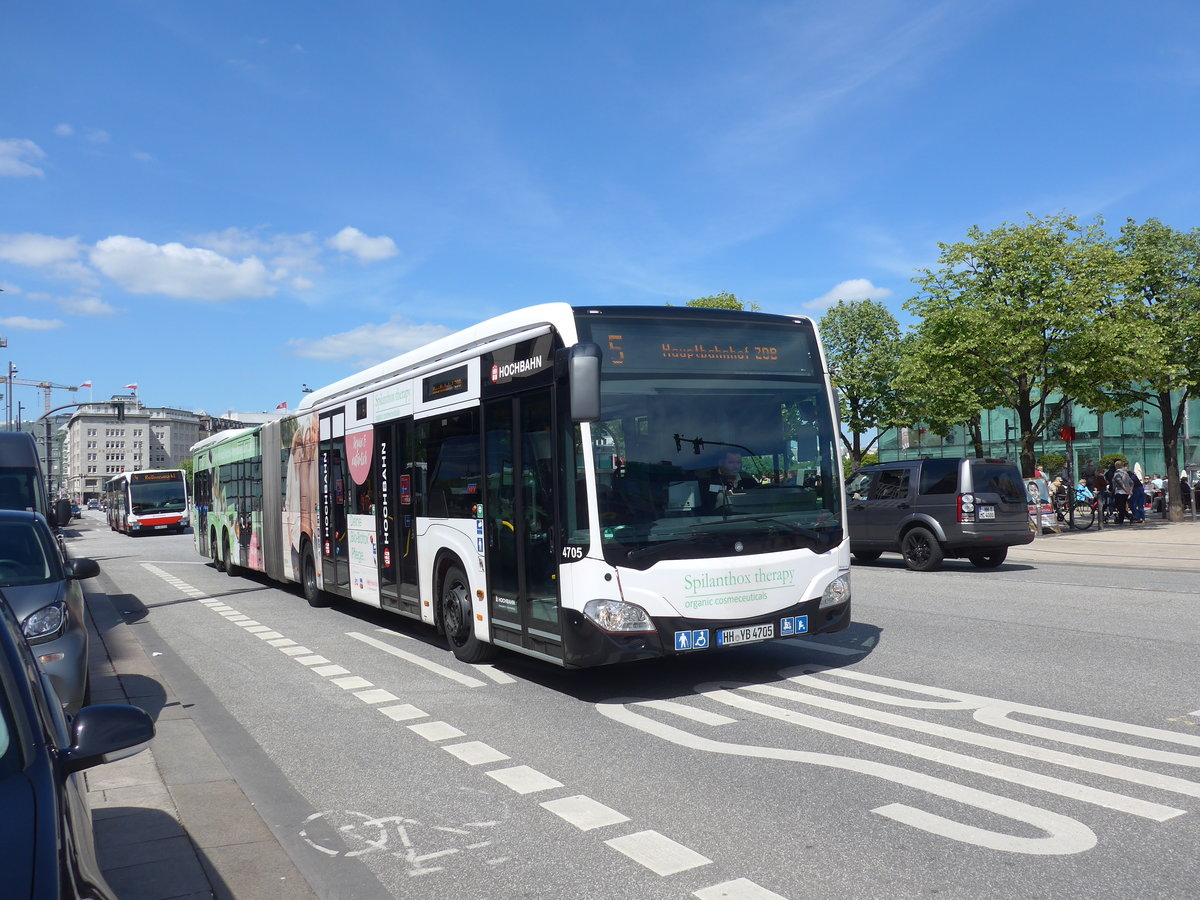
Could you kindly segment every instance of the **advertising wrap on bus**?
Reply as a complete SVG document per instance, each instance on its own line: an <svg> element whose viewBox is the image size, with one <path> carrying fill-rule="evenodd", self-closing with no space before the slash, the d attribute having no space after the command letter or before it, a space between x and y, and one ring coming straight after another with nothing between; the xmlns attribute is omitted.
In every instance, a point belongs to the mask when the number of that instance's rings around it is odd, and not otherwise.
<svg viewBox="0 0 1200 900"><path fill-rule="evenodd" d="M850 575L833 394L812 320L720 310L625 307L578 308L550 303L500 316L304 396L297 413L264 425L213 436L194 446L198 552L232 574L244 566L298 585L313 606L342 596L436 626L460 660L480 663L501 647L571 668L672 655L843 629L850 623Z"/></svg>

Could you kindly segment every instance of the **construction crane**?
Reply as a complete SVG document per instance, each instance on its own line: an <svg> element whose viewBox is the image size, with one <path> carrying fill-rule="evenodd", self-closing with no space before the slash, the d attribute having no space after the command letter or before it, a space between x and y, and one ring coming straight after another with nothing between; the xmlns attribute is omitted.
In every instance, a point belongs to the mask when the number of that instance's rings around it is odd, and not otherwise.
<svg viewBox="0 0 1200 900"><path fill-rule="evenodd" d="M39 381L16 378L11 378L11 384L35 387L44 391L44 412L47 413L51 410L52 406L51 394L52 390L63 390L73 392L79 391L78 386L70 386L57 384L46 381Z"/></svg>

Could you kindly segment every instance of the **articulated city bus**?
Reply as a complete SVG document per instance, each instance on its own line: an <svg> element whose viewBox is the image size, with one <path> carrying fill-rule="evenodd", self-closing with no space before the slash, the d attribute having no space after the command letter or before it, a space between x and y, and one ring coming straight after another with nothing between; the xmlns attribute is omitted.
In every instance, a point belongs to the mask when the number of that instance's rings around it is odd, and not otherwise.
<svg viewBox="0 0 1200 900"><path fill-rule="evenodd" d="M579 667L677 654L710 652L717 647L840 630L850 622L850 573L833 395L816 329L808 318L691 308L587 307L548 304L505 314L306 395L297 413L266 425L217 434L193 446L196 549L231 574L243 566L298 585L313 606L342 596L435 625L460 659L479 663L501 646L564 666Z"/></svg>
<svg viewBox="0 0 1200 900"><path fill-rule="evenodd" d="M108 481L105 487L108 523L112 530L133 534L170 531L181 532L188 526L188 507L186 481L183 470L145 470L121 473Z"/></svg>

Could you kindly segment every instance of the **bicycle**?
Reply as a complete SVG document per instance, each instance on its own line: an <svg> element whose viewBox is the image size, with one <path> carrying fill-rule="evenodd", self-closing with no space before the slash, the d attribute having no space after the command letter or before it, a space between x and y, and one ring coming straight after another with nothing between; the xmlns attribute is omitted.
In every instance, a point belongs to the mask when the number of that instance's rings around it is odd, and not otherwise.
<svg viewBox="0 0 1200 900"><path fill-rule="evenodd" d="M1086 530L1094 524L1097 516L1098 504L1096 500L1089 500L1076 498L1073 504L1073 518L1066 502L1060 499L1054 499L1054 507L1057 520L1076 530ZM1107 509L1104 516L1104 522L1108 521L1111 514Z"/></svg>

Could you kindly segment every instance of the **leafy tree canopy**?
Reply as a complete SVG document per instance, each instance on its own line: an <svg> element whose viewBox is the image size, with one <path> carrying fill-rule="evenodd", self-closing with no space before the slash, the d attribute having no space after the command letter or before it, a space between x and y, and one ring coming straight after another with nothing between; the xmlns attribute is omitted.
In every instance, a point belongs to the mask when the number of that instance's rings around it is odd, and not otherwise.
<svg viewBox="0 0 1200 900"><path fill-rule="evenodd" d="M685 306L692 307L760 311L759 305L753 302L747 303L732 293L726 292L721 292L716 294L693 299L686 302Z"/></svg>
<svg viewBox="0 0 1200 900"><path fill-rule="evenodd" d="M1021 436L1021 464L1026 477L1034 471L1034 442L1059 416L1068 397L1099 409L1113 403L1100 387L1123 376L1122 335L1128 318L1122 318L1117 301L1120 286L1134 270L1103 231L1101 220L1082 226L1075 217L1063 214L1016 225L1006 223L988 233L973 225L963 242L939 245L939 267L922 271L914 280L921 292L904 306L921 320L908 351L918 358L906 359L907 385L926 384L924 399L929 406L941 399L955 407L945 417L963 419L962 412L1006 406L1016 410Z"/></svg>
<svg viewBox="0 0 1200 900"><path fill-rule="evenodd" d="M858 301L840 301L829 309L819 322L831 376L840 396L842 424L847 433L842 438L854 465L859 465L863 455L877 440L881 431L895 424L898 408L897 395L893 385L896 374L901 341L899 324L884 304L868 299ZM876 433L864 446L863 437L873 429Z"/></svg>

